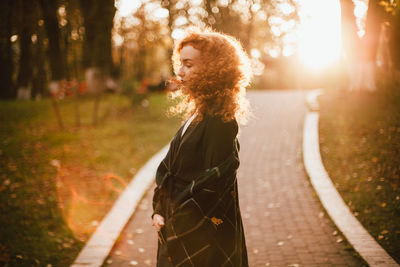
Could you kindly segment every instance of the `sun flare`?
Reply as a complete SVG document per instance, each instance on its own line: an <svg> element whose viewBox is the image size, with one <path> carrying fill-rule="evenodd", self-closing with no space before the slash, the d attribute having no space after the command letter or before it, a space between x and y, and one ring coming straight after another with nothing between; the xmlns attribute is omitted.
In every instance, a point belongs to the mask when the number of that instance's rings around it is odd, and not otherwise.
<svg viewBox="0 0 400 267"><path fill-rule="evenodd" d="M299 15L300 15L301 23L300 27L298 49L300 58L304 64L314 70L320 69L332 63L339 58L341 47L341 24L340 5L339 0L327 0L323 1L317 0L302 0Z"/></svg>

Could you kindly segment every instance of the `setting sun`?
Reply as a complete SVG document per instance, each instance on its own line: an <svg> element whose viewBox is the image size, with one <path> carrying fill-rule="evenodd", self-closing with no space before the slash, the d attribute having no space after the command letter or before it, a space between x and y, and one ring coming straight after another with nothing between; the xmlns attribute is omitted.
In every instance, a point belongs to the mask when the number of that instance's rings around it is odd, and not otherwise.
<svg viewBox="0 0 400 267"><path fill-rule="evenodd" d="M341 46L341 36L340 5L339 0L329 0L325 1L311 0L304 0L300 2L300 11L299 13L301 21L299 32L299 41L298 46L299 56L303 63L312 69L317 70L332 63L339 58Z"/></svg>

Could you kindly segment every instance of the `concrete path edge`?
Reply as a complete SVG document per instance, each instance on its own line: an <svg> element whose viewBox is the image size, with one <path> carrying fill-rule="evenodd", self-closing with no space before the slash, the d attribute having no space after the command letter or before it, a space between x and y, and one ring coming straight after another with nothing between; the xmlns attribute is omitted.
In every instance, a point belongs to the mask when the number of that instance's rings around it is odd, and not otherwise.
<svg viewBox="0 0 400 267"><path fill-rule="evenodd" d="M138 172L132 179L125 190L119 197L111 209L99 225L86 244L80 252L71 267L97 267L101 266L106 258L109 254L114 244L127 222L135 211L138 204L147 190L154 184L155 171L158 165L165 156L170 145L167 145L151 158Z"/></svg>
<svg viewBox="0 0 400 267"><path fill-rule="evenodd" d="M326 170L323 165L320 153L319 142L319 113L318 115L319 106L317 98L323 91L319 89L310 92L306 97L307 104L310 109L305 118L303 136L303 159L306 171L315 190L323 206L333 221L349 242L365 261L372 267L391 267L400 266L394 260L376 241L367 231L350 211L333 184Z"/></svg>

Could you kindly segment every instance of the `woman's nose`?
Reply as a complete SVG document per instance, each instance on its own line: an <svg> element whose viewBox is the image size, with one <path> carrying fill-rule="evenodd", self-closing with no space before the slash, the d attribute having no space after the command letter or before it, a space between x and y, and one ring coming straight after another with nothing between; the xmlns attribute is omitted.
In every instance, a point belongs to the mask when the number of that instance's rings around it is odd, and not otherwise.
<svg viewBox="0 0 400 267"><path fill-rule="evenodd" d="M180 67L178 72L177 75L179 77L182 79L183 79L184 75L183 67Z"/></svg>

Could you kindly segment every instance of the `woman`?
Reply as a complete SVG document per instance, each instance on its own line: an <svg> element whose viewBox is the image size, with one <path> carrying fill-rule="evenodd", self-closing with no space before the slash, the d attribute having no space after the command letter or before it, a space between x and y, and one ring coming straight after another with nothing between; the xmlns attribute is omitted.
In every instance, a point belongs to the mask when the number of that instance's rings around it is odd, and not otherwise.
<svg viewBox="0 0 400 267"><path fill-rule="evenodd" d="M236 174L239 164L238 153L239 145L236 137L238 132L237 119L243 119L248 103L244 96L251 77L249 59L239 43L232 37L208 30L204 31L192 30L176 45L173 56L174 69L178 77L177 81L184 99L177 107L177 110L185 109L190 117L180 128L171 142L168 153L157 169L156 178L157 187L154 192L153 203L153 224L159 236L157 262L157 266L236 266L248 266L245 240L239 207Z"/></svg>

